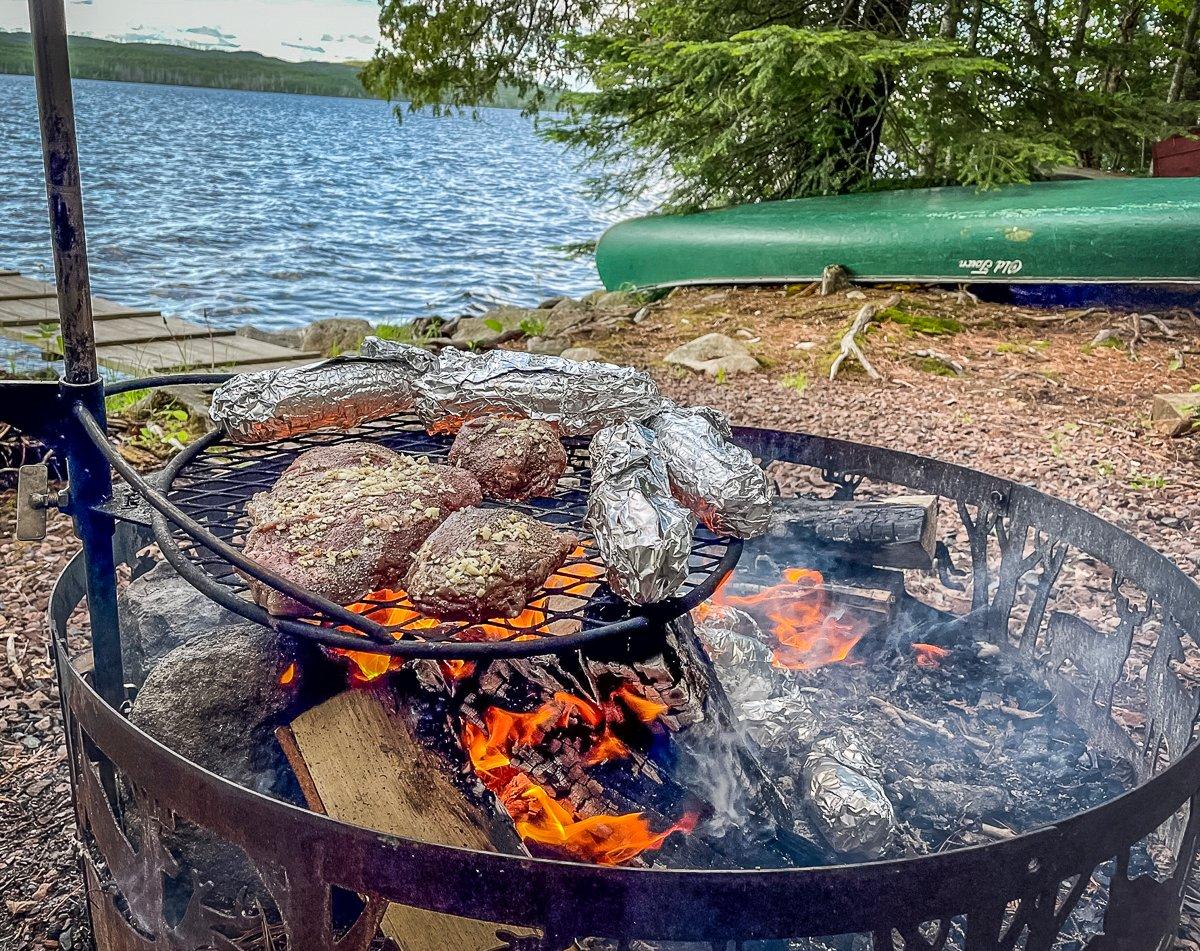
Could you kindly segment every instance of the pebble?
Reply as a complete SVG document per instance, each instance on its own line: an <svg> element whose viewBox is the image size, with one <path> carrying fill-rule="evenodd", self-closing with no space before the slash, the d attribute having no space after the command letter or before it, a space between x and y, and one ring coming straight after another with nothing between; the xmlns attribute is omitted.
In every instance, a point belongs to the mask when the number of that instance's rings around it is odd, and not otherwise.
<svg viewBox="0 0 1200 951"><path fill-rule="evenodd" d="M38 748L42 745L42 741L37 736L28 735L21 738L21 743L27 750L34 750Z"/></svg>

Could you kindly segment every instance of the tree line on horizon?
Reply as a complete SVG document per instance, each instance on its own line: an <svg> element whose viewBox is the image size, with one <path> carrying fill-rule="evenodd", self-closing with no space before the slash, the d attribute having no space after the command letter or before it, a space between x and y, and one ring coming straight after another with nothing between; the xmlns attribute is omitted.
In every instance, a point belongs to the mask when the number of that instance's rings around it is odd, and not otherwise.
<svg viewBox="0 0 1200 951"><path fill-rule="evenodd" d="M74 78L353 98L378 98L364 87L359 76L363 64L313 61L292 62L248 51L205 50L158 43L126 43L71 35L68 42ZM0 33L0 74L32 75L33 51L29 33ZM501 85L494 95L480 102L499 107L518 108L526 104L523 97Z"/></svg>
<svg viewBox="0 0 1200 951"><path fill-rule="evenodd" d="M592 189L605 199L632 200L665 181L670 189L664 208L679 211L742 202L909 186L959 184L986 187L1037 179L1060 164L1135 175L1147 173L1152 143L1200 123L1200 0L620 0L382 0L382 42L362 75L368 88L383 96L404 89L414 108L467 106L502 85L514 87L536 107L544 90L559 91L565 113L542 123L545 134L579 151L593 167Z"/></svg>

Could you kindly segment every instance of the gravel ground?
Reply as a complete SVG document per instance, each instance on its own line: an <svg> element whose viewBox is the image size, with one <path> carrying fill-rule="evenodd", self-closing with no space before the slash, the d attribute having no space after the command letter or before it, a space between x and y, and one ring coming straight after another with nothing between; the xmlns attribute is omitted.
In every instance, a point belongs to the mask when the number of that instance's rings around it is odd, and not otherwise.
<svg viewBox="0 0 1200 951"><path fill-rule="evenodd" d="M882 379L876 382L849 365L834 383L824 379L831 353L862 300L800 297L776 290L710 291L678 293L604 336L573 342L594 346L608 358L649 367L677 401L718 405L738 423L804 430L876 443L960 462L1028 483L1092 510L1163 551L1194 577L1200 578L1200 544L1193 537L1200 492L1200 437L1167 440L1148 424L1153 393L1186 391L1200 382L1199 322L1185 318L1167 321L1174 338L1151 333L1128 351L1133 326L1127 318L1098 314L1046 314L958 302L945 295L905 291L900 306L908 311L952 316L963 325L958 332L930 336L890 322L868 334L863 346ZM81 888L71 842L71 810L62 729L42 618L52 580L75 548L67 520L55 517L44 543L12 543L13 494L0 492L0 620L6 656L0 659L0 822L0 949L85 948ZM712 329L743 340L766 367L760 372L717 381L663 365L661 358L676 346ZM912 351L934 349L966 365L964 376L943 376ZM1200 924L1188 920L1181 932L1179 949L1200 950ZM1116 347L1089 344L1105 326L1117 332ZM870 292L877 301L890 292Z"/></svg>

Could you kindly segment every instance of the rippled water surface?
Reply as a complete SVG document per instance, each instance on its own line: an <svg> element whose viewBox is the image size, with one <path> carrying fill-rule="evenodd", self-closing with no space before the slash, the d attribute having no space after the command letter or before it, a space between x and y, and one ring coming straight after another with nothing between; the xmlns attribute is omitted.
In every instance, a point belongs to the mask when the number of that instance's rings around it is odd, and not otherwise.
<svg viewBox="0 0 1200 951"><path fill-rule="evenodd" d="M77 80L75 91L93 289L100 296L226 325L288 326L325 315L363 316L375 321L400 320L430 312L459 313L498 300L525 303L556 293L583 294L600 284L590 259L568 261L554 246L593 239L618 216L583 198L583 174L563 149L537 138L532 120L514 111L482 110L479 118L407 115L401 125L383 102ZM52 275L35 94L31 78L0 75L0 269L15 268L33 276Z"/></svg>

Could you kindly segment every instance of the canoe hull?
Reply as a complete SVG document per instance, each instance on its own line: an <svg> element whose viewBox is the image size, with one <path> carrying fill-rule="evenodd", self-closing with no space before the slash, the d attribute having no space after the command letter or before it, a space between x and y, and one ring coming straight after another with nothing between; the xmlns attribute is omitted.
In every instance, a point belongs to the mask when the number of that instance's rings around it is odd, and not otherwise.
<svg viewBox="0 0 1200 951"><path fill-rule="evenodd" d="M781 283L815 280L826 265L841 264L860 282L999 283L1187 283L1200 281L1200 179L1122 179L1041 183L982 192L965 188L922 189L768 202L688 215L644 217L619 223L608 230L598 244L595 263L608 289L698 284Z"/></svg>

